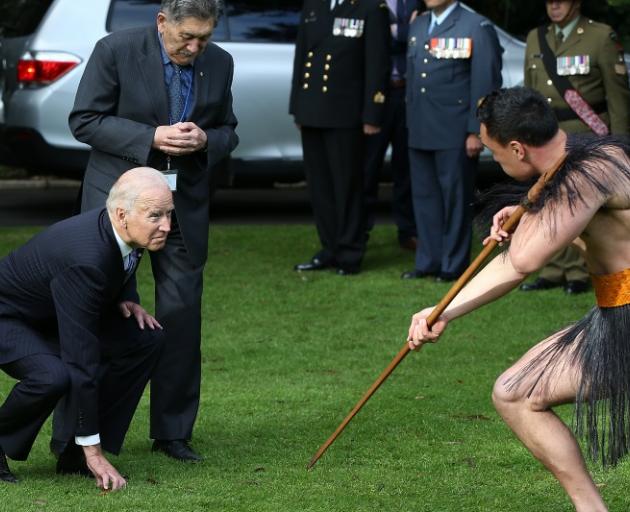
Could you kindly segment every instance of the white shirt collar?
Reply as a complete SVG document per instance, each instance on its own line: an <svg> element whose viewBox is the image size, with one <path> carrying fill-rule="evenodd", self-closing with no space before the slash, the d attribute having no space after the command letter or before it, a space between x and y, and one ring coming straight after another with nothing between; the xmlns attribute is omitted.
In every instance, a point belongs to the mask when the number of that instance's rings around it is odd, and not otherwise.
<svg viewBox="0 0 630 512"><path fill-rule="evenodd" d="M459 2L456 1L448 7L437 17L433 11L431 11L431 26L433 27L441 25L443 22L452 12L457 6Z"/></svg>
<svg viewBox="0 0 630 512"><path fill-rule="evenodd" d="M115 228L114 229L112 225L114 235L117 243L121 252L122 258L124 262L124 260L133 250L134 249L121 239L121 238L118 234Z"/></svg>

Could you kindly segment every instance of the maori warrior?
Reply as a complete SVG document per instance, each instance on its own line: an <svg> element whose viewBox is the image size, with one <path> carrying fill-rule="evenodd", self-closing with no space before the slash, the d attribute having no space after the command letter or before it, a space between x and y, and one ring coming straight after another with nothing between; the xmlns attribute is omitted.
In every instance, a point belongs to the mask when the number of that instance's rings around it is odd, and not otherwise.
<svg viewBox="0 0 630 512"><path fill-rule="evenodd" d="M572 243L582 248L595 288L597 304L583 319L539 342L498 378L493 389L493 400L499 413L521 441L553 474L564 488L578 512L606 511L606 506L586 468L576 437L551 409L559 404L574 403L576 407L575 433L586 440L590 455L606 465L617 463L630 449L630 146L622 140L610 137L569 139L559 127L552 111L543 97L530 88L501 89L486 97L478 109L482 141L506 173L527 187L565 153L565 161L545 190L529 206L512 236L503 227L519 200L517 186L498 195L499 201L507 205L493 215L490 235L485 241L509 242L507 250L496 257L472 279L430 327L426 322L434 308L427 308L414 315L409 330L409 346L413 349L437 340L450 321L502 296L519 285L527 275L538 270L559 250Z"/></svg>

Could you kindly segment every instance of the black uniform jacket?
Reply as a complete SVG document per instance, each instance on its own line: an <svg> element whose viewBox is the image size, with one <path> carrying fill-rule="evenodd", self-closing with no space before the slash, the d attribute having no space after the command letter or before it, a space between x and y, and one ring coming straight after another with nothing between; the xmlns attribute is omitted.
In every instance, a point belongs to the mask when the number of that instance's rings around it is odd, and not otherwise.
<svg viewBox="0 0 630 512"><path fill-rule="evenodd" d="M304 126L326 128L347 128L360 126L365 123L380 126L390 70L390 34L388 9L384 0L347 0L330 11L330 0L305 0L296 45L292 88L289 112L295 116L296 123Z"/></svg>

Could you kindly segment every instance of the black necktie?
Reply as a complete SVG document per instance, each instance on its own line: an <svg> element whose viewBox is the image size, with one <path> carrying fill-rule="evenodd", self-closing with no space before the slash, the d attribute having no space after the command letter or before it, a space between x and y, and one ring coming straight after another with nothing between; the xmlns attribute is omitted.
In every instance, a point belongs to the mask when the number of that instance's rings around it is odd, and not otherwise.
<svg viewBox="0 0 630 512"><path fill-rule="evenodd" d="M563 31L559 31L556 33L556 37L557 45L558 46L562 43L564 39L564 35Z"/></svg>

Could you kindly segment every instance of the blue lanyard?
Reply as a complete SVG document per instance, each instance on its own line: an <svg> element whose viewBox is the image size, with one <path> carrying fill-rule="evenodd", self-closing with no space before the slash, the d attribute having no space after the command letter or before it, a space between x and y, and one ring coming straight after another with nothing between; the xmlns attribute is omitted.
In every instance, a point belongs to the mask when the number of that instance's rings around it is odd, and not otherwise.
<svg viewBox="0 0 630 512"><path fill-rule="evenodd" d="M182 122L186 116L186 115L188 108L191 90L193 86L194 74L194 72L190 82L186 96L184 105L180 119L176 122ZM169 124L173 124L171 116L171 112L169 112ZM175 72L172 79L176 79L175 74ZM179 78L181 81L181 76Z"/></svg>

